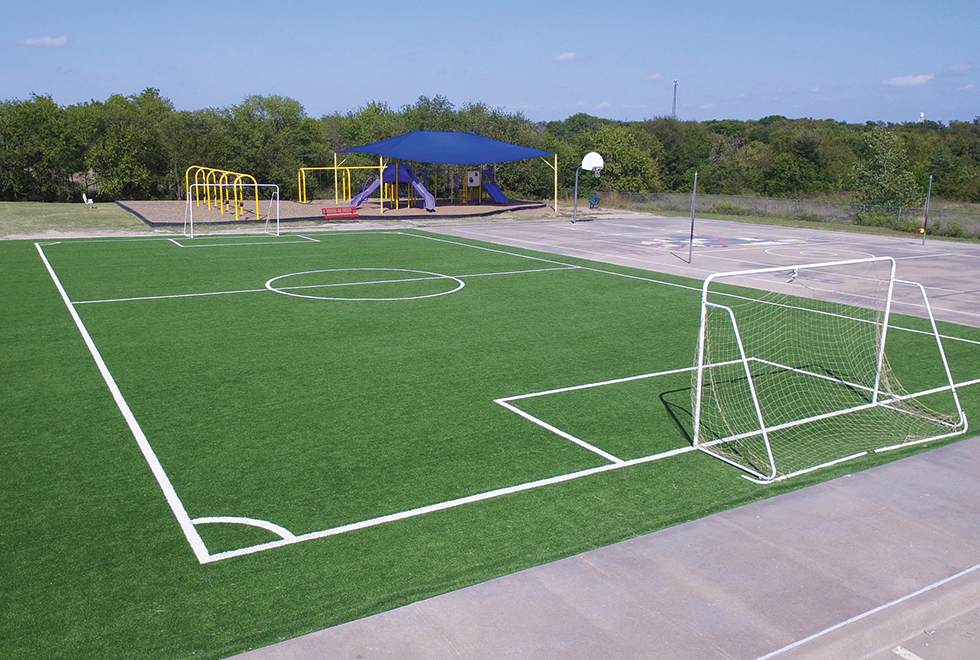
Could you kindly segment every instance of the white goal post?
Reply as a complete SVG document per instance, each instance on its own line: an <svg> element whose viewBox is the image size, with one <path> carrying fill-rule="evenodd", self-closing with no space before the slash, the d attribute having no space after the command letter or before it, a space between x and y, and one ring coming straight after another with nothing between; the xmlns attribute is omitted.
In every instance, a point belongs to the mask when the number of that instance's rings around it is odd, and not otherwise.
<svg viewBox="0 0 980 660"><path fill-rule="evenodd" d="M693 444L697 448L745 471L744 477L762 484L772 482L869 454L961 434L968 428L924 287L917 283L896 279L894 258L888 257L871 258L776 267L712 274L702 286L701 320L692 385ZM901 332L891 324L893 298L898 287L914 296L930 328ZM893 370L886 350L897 341L903 358L915 364ZM909 394L899 382L899 375L914 383L919 390Z"/></svg>
<svg viewBox="0 0 980 660"><path fill-rule="evenodd" d="M279 186L275 184L222 184L209 183L205 184L192 184L188 190L183 229L183 234L190 238L204 234L213 233L221 226L262 223L264 233L276 236L280 236L280 199ZM201 205L200 195L196 195L197 189L240 188L244 185L256 191L256 211L251 218L237 219L233 212L229 212L228 216L224 215L224 208L213 210ZM266 214L261 218L258 199L260 189L268 194ZM243 204L238 216L247 216L251 213ZM198 207L196 216L194 207Z"/></svg>

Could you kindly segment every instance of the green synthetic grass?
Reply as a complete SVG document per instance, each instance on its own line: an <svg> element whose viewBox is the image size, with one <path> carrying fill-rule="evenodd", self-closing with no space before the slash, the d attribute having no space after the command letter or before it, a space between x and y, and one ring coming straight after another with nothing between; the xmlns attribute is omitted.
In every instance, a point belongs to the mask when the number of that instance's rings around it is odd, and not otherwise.
<svg viewBox="0 0 980 660"><path fill-rule="evenodd" d="M244 243L238 246L182 249L167 240L77 240L42 247L190 516L242 516L268 520L302 534L603 465L608 461L494 403L495 399L691 366L697 334L699 283L680 278L420 233L350 232L313 243L293 236L205 238L185 244ZM198 563L32 242L0 242L5 285L0 291L0 398L5 432L0 449L0 568L5 576L0 626L6 658L219 658L354 619L914 453L926 446L878 455L771 486L753 486L729 465L695 452L298 544L203 564ZM626 461L690 444L690 373L682 373L516 400L514 405ZM409 269L460 277L466 286L455 293L415 300L326 300L291 297L263 290L265 281L287 274L331 270L277 280L277 286L312 286L365 280L366 268L382 268L387 284L291 289L296 293L328 297L408 297L439 293L458 286L453 279L407 281ZM235 525L197 525L212 554L274 540L266 530ZM945 342L956 381L980 377L976 344ZM968 412L980 410L976 386L960 392ZM978 329L943 326L947 334L980 340ZM152 298L206 292L242 292L210 296Z"/></svg>

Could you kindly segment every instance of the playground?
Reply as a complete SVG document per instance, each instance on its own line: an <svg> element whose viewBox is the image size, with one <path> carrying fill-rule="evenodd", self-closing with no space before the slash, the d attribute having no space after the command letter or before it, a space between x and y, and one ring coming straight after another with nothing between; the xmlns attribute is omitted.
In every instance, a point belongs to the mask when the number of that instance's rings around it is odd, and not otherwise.
<svg viewBox="0 0 980 660"><path fill-rule="evenodd" d="M356 217L324 217L323 209L339 208L332 199L313 199L305 203L283 199L279 204L279 216L284 231L312 228L330 229L353 228L369 228L373 226L390 226L391 222L426 223L455 220L505 218L526 220L537 219L553 219L555 215L551 207L542 201L512 200L506 205L484 204L438 204L432 213L416 207L402 205L400 209L382 209L378 198L368 198L358 207ZM133 214L150 228L179 228L183 225L187 206L184 201L171 200L122 201L117 205ZM256 228L254 208L244 208L241 219L236 221L234 215L221 215L218 209L194 208L195 218L201 217L201 223L210 225L214 231L247 231Z"/></svg>

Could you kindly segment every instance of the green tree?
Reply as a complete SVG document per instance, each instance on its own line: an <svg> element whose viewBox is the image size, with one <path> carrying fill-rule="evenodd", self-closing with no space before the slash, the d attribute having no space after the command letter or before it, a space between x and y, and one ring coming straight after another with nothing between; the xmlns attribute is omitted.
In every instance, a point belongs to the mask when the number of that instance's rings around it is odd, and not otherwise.
<svg viewBox="0 0 980 660"><path fill-rule="evenodd" d="M702 124L695 122L683 122L667 117L663 117L644 122L638 127L661 145L656 151L664 185L666 190L683 190L690 191L693 184L693 172L697 169L702 169L708 164L712 141L712 137Z"/></svg>
<svg viewBox="0 0 980 660"><path fill-rule="evenodd" d="M72 174L81 168L81 153L72 140L69 132L64 109L57 106L49 96L34 95L30 101L12 101L0 103L0 200L69 201L79 193L72 181Z"/></svg>
<svg viewBox="0 0 980 660"><path fill-rule="evenodd" d="M325 163L328 159L324 135L320 123L307 116L302 105L294 99L278 96L249 96L241 104L234 106L225 113L229 140L233 143L234 152L225 165L216 167L251 174L260 182L277 183L284 197L296 195L296 174L301 166Z"/></svg>
<svg viewBox="0 0 980 660"><path fill-rule="evenodd" d="M601 185L603 189L624 192L653 192L663 190L658 164L649 153L642 149L634 131L628 127L620 125L604 125L594 134L580 134L577 141L581 146L579 160L573 164L578 167L582 156L589 151L598 151L604 159Z"/></svg>
<svg viewBox="0 0 980 660"><path fill-rule="evenodd" d="M860 200L866 204L889 206L916 206L922 203L924 196L909 168L908 157L904 146L894 131L876 124L866 135L866 151L864 159L853 166L854 184Z"/></svg>
<svg viewBox="0 0 980 660"><path fill-rule="evenodd" d="M86 155L86 164L93 172L99 196L114 199L152 199L166 196L167 159L163 147L161 130L165 119L174 111L170 101L160 96L159 89L147 88L141 94L128 97L114 95L102 104L93 104L91 109L94 114L97 134Z"/></svg>

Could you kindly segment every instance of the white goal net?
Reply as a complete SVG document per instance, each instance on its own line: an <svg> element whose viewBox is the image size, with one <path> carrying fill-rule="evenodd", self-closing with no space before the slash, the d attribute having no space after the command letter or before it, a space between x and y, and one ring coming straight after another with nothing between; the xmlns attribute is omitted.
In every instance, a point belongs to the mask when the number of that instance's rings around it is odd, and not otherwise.
<svg viewBox="0 0 980 660"><path fill-rule="evenodd" d="M228 184L207 183L191 185L187 193L183 234L189 238L237 229L259 228L268 235L280 236L279 186L275 184L232 183Z"/></svg>
<svg viewBox="0 0 980 660"><path fill-rule="evenodd" d="M703 284L701 319L693 383L694 446L746 471L745 477L760 482L775 481L871 453L947 437L966 431L967 426L924 289L916 283L895 279L895 260L884 257L712 274ZM891 306L896 287L913 293L928 323L915 332L891 326ZM886 347L895 344L901 352L901 368L892 368ZM898 375L915 383L912 394L902 387Z"/></svg>

